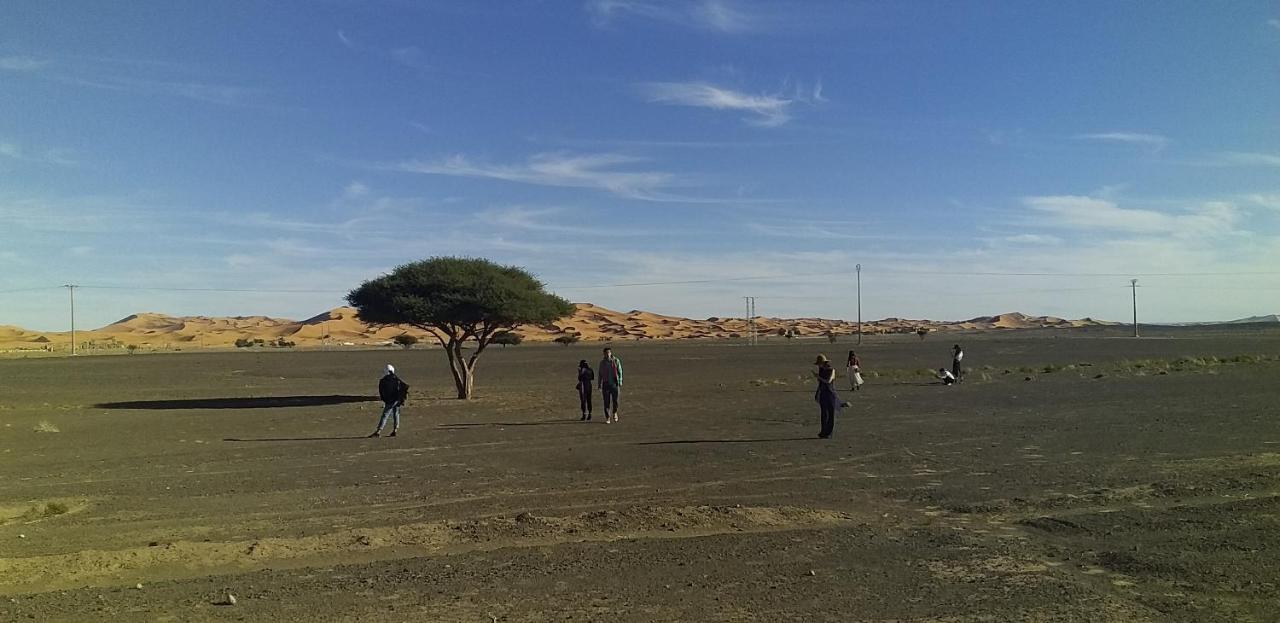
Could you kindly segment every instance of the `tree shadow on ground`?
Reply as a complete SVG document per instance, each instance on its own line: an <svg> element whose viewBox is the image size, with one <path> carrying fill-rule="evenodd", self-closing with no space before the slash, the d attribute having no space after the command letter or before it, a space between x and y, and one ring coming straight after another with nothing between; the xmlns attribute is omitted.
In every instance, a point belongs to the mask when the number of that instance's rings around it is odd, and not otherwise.
<svg viewBox="0 0 1280 623"><path fill-rule="evenodd" d="M95 404L93 408L110 409L141 410L225 409L251 409L301 407L310 407L376 401L375 397L347 395L311 395L305 396L210 398L135 401L112 402Z"/></svg>
<svg viewBox="0 0 1280 623"><path fill-rule="evenodd" d="M481 422L442 424L437 425L438 428L462 428L485 427L526 426L531 426L552 425L578 423L583 421L576 418L572 419L527 422Z"/></svg>
<svg viewBox="0 0 1280 623"><path fill-rule="evenodd" d="M362 435L358 436L341 436L319 437L272 438L225 438L221 441L228 442L285 442L308 441L350 440L367 439L367 436Z"/></svg>
<svg viewBox="0 0 1280 623"><path fill-rule="evenodd" d="M723 443L727 444L740 443L762 443L779 442L813 440L815 437L811 436L805 437L774 438L766 439L703 439L639 442L634 445L666 445L689 444L708 444Z"/></svg>

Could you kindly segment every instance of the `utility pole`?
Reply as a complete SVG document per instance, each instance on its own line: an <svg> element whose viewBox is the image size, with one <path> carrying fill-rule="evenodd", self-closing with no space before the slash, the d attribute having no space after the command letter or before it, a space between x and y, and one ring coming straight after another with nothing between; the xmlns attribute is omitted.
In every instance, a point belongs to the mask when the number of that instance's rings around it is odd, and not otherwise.
<svg viewBox="0 0 1280 623"><path fill-rule="evenodd" d="M69 284L62 286L69 290L70 298L70 312L71 334L71 354L76 355L76 340L75 317L74 291L77 285Z"/></svg>
<svg viewBox="0 0 1280 623"><path fill-rule="evenodd" d="M756 328L756 297L750 297L751 338L751 342L754 347L758 342L758 332Z"/></svg>
<svg viewBox="0 0 1280 623"><path fill-rule="evenodd" d="M862 340L862 320L861 307L860 282L861 264L859 263L855 265L857 289L857 344L861 346Z"/></svg>
<svg viewBox="0 0 1280 623"><path fill-rule="evenodd" d="M1136 278L1131 280L1131 285L1133 305L1133 338L1139 338L1139 329L1137 316L1136 293L1137 284L1138 280Z"/></svg>

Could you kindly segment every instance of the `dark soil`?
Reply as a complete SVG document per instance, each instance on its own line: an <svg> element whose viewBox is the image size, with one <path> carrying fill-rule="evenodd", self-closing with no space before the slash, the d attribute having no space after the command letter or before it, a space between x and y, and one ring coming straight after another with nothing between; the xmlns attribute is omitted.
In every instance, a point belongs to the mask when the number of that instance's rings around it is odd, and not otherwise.
<svg viewBox="0 0 1280 623"><path fill-rule="evenodd" d="M818 351L840 361L850 344L770 343L753 348L719 343L615 344L627 367L620 424L579 423L573 372L579 359L598 359L595 346L523 346L484 353L476 401L456 402L440 351L213 353L0 361L0 620L276 621L1276 621L1280 590L1280 336L1254 330L1197 335L1172 329L1139 341L1080 332L877 338L858 348L867 379L829 441L820 441L808 365ZM413 387L399 437L369 439L381 405L371 399L381 368L392 362ZM965 344L968 380L950 388L922 373L946 365L953 341Z"/></svg>

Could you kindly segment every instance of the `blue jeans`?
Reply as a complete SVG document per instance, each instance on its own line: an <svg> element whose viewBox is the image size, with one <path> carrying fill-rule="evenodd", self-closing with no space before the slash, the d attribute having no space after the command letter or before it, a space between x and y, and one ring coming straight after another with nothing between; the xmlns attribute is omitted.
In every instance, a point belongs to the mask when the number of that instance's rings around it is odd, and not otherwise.
<svg viewBox="0 0 1280 623"><path fill-rule="evenodd" d="M400 407L399 403L384 403L384 409L378 423L376 431L380 432L385 425L389 415L393 417L393 432L399 429L400 421Z"/></svg>

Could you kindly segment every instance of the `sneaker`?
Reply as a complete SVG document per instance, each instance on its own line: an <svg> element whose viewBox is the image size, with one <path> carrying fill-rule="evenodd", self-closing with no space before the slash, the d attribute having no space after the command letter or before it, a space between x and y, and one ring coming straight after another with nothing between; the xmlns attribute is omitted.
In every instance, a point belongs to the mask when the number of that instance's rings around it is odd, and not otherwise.
<svg viewBox="0 0 1280 623"><path fill-rule="evenodd" d="M585 416L585 418L587 421L591 421L592 419L592 415L593 414L589 413Z"/></svg>
<svg viewBox="0 0 1280 623"><path fill-rule="evenodd" d="M392 431L389 435L389 437L395 437L397 436L397 432L396 431Z"/></svg>
<svg viewBox="0 0 1280 623"><path fill-rule="evenodd" d="M606 424L610 424L613 422L608 418L606 418L605 422Z"/></svg>
<svg viewBox="0 0 1280 623"><path fill-rule="evenodd" d="M380 437L380 431L376 431L372 433L366 438L373 438Z"/></svg>

